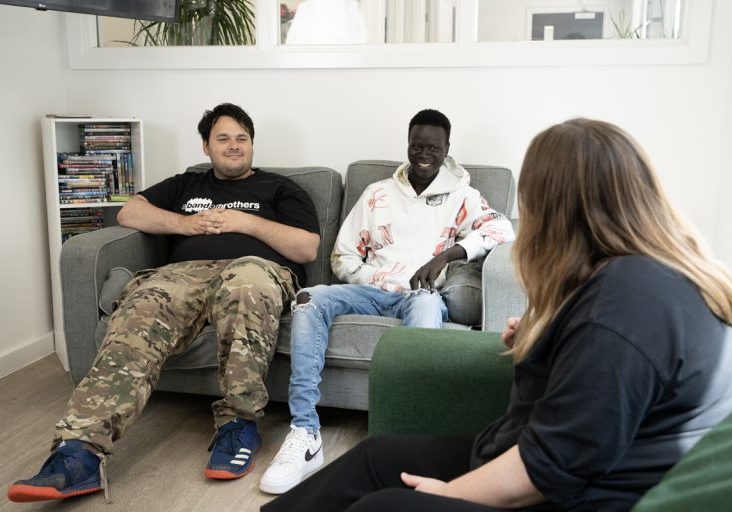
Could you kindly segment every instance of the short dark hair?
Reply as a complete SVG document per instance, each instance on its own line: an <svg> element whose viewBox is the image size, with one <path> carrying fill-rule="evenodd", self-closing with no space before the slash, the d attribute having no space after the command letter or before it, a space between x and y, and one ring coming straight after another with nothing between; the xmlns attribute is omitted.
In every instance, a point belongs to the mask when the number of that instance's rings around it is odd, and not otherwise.
<svg viewBox="0 0 732 512"><path fill-rule="evenodd" d="M250 116L239 106L229 103L222 103L210 110L205 111L198 125L198 131L204 141L208 142L213 125L217 122L220 117L227 116L233 118L241 125L246 128L252 141L255 135L253 122Z"/></svg>
<svg viewBox="0 0 732 512"><path fill-rule="evenodd" d="M447 142L449 143L451 129L451 125L449 119L445 115L438 111L433 109L426 109L417 113L411 120L409 124L408 133L411 133L412 126L419 125L428 125L441 127L445 130Z"/></svg>

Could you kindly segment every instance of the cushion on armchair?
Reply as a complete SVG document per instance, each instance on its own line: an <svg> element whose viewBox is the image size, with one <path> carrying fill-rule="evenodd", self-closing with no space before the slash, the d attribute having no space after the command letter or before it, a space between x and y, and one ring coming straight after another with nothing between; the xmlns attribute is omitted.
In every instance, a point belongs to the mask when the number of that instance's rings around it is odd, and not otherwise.
<svg viewBox="0 0 732 512"><path fill-rule="evenodd" d="M511 357L502 355L506 349L499 334L466 330L460 331L440 329L394 328L386 331L381 337L372 358L369 379L369 434L459 434L476 433L503 414L508 404L513 380L513 366Z"/></svg>
<svg viewBox="0 0 732 512"><path fill-rule="evenodd" d="M481 285L482 275L483 258L471 262L461 261L451 262L448 266L445 283L441 291L445 303L449 312L450 322L471 326L480 326L483 298L482 283Z"/></svg>
<svg viewBox="0 0 732 512"><path fill-rule="evenodd" d="M110 315L113 310L113 303L121 293L126 285L133 277L133 272L123 267L113 267L110 271L108 276L101 288L99 296L99 307L105 314Z"/></svg>
<svg viewBox="0 0 732 512"><path fill-rule="evenodd" d="M671 470L667 472L660 482L645 494L632 510L634 512L653 512L657 511L672 512L705 511L719 511L728 510L732 501L732 415L730 415L697 443Z"/></svg>

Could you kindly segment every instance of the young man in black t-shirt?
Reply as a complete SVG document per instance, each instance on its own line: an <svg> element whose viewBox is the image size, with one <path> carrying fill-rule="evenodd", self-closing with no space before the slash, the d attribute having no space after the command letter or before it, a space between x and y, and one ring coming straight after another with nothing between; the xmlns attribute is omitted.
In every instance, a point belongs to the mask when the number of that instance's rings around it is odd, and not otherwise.
<svg viewBox="0 0 732 512"><path fill-rule="evenodd" d="M276 346L280 314L305 278L302 264L315 260L320 239L318 221L311 199L301 188L287 178L252 168L254 126L248 115L236 105L222 104L205 113L198 127L203 140L203 152L212 159L212 171L175 175L141 192L124 205L118 216L119 224L149 233L170 236L170 265L138 273L118 299L106 335L91 371L76 387L63 417L56 426L55 449L37 476L14 483L7 493L12 501L34 501L69 497L105 489L104 462L114 443L139 416L169 355L185 352L208 319L218 336L219 382L224 397L213 404L216 433L205 475L215 479L239 478L251 470L260 439L255 421L268 401L263 379Z"/></svg>

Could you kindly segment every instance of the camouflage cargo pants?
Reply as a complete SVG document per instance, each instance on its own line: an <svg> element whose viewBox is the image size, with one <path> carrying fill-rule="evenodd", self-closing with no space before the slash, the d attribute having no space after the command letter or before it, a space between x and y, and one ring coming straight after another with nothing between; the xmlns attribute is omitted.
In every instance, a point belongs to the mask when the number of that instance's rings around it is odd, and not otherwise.
<svg viewBox="0 0 732 512"><path fill-rule="evenodd" d="M212 403L217 427L236 417L252 420L262 415L269 396L263 382L274 353L283 304L289 304L295 293L294 278L288 269L259 257L244 257L234 260L211 260L176 263L156 269L139 272L122 293L111 316L107 332L90 372L78 385L70 398L65 415L57 424L55 440L78 439L91 443L104 452L111 453L112 445L138 417L145 405L160 375L162 367L168 356L185 352L207 321L216 329L218 341L219 382L224 398Z"/></svg>

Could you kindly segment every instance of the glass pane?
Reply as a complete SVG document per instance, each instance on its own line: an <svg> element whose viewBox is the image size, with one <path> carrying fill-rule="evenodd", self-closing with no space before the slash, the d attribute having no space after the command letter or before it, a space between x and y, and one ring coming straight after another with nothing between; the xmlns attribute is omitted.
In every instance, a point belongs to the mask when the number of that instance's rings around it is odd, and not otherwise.
<svg viewBox="0 0 732 512"><path fill-rule="evenodd" d="M447 42L455 42L455 25L457 0L281 0L279 4L280 30L280 44L294 45L315 44L357 44Z"/></svg>
<svg viewBox="0 0 732 512"><path fill-rule="evenodd" d="M180 0L180 17L178 23L173 23L105 17L97 17L99 47L160 46L199 46L222 45L255 45L255 17L254 0Z"/></svg>
<svg viewBox="0 0 732 512"><path fill-rule="evenodd" d="M385 42L390 43L450 43L455 41L456 0L386 0L386 27Z"/></svg>
<svg viewBox="0 0 732 512"><path fill-rule="evenodd" d="M478 41L564 40L575 39L675 39L680 37L682 0L479 0Z"/></svg>
<svg viewBox="0 0 732 512"><path fill-rule="evenodd" d="M280 4L280 44L295 45L320 44L361 44L370 42L366 15L363 11L363 3L368 3L368 0L363 1L357 0L282 0Z"/></svg>

